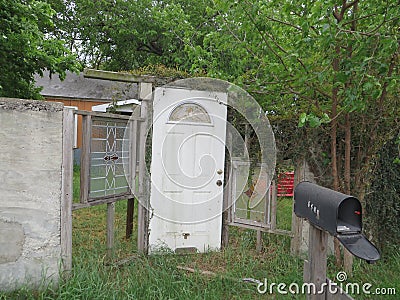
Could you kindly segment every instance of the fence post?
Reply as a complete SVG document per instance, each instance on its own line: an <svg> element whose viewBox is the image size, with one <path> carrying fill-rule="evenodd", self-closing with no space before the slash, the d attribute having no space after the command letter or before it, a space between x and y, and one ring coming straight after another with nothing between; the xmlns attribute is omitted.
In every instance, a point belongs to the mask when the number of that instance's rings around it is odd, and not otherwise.
<svg viewBox="0 0 400 300"><path fill-rule="evenodd" d="M270 186L271 192L271 203L270 212L271 230L275 230L277 226L277 185L275 181L272 181Z"/></svg>
<svg viewBox="0 0 400 300"><path fill-rule="evenodd" d="M145 157L146 147L147 131L149 127L149 116L151 113L149 110L149 102L152 98L152 83L145 83L141 82L139 85L139 98L141 102L140 116L145 120L140 123L139 144L139 168L138 191L139 196L138 211L138 237L137 244L138 252L145 254L147 253L148 243L148 222L149 196L150 190L148 184L148 177L146 174L146 164Z"/></svg>
<svg viewBox="0 0 400 300"><path fill-rule="evenodd" d="M133 230L134 209L135 202L135 198L130 198L128 199L127 200L126 222L126 229L125 238L128 239L132 236Z"/></svg>
<svg viewBox="0 0 400 300"><path fill-rule="evenodd" d="M107 258L110 262L111 261L113 252L114 242L114 230L115 210L115 202L111 202L113 203L107 203L107 231L106 235L107 243Z"/></svg>
<svg viewBox="0 0 400 300"><path fill-rule="evenodd" d="M130 175L128 179L132 194L136 195L136 186L137 154L137 149L138 133L137 129L138 125L137 119L129 122L129 134L130 132L129 140L130 148L129 146L130 160L130 164L129 169ZM129 239L132 235L133 229L134 209L135 201L134 197L127 199L127 205L126 228L126 239Z"/></svg>
<svg viewBox="0 0 400 300"><path fill-rule="evenodd" d="M312 225L310 225L309 232L309 240L308 259L308 263L305 263L305 265L303 277L306 282L315 284L316 293L311 293L307 294L307 300L325 300L326 294L326 286L327 278L326 279L327 262L328 233L319 229Z"/></svg>
<svg viewBox="0 0 400 300"><path fill-rule="evenodd" d="M90 154L91 132L91 124L92 120L90 115L82 115L82 145L81 160L80 167L81 165L80 182L80 203L87 203L89 194L90 166Z"/></svg>
<svg viewBox="0 0 400 300"><path fill-rule="evenodd" d="M232 219L232 212L233 202L236 199L233 199L232 182L233 176L231 160L233 155L232 150L232 136L227 127L226 140L226 144L225 159L226 163L225 166L224 181L225 183L223 199L222 225L221 240L221 247L226 248L229 243L229 224Z"/></svg>
<svg viewBox="0 0 400 300"><path fill-rule="evenodd" d="M308 224L294 214L294 209L292 209L292 231L293 237L291 241L291 247L290 245L291 254L298 257L301 253L301 248L303 241L303 231L307 232ZM309 171L307 163L305 159L301 160L296 166L294 180L294 187L299 183L306 180L311 182L315 182L313 174ZM294 206L294 200L293 203Z"/></svg>
<svg viewBox="0 0 400 300"><path fill-rule="evenodd" d="M61 231L60 235L61 243L61 254L63 266L63 270L68 273L72 268L72 212L73 190L72 186L73 182L73 145L74 123L74 116L73 109L64 108L63 115L63 142L62 171L61 220Z"/></svg>

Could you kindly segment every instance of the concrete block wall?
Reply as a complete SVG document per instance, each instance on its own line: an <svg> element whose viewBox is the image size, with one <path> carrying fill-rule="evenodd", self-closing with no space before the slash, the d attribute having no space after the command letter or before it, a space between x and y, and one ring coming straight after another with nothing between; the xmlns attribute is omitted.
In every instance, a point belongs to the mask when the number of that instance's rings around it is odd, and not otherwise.
<svg viewBox="0 0 400 300"><path fill-rule="evenodd" d="M63 105L59 103L47 103L43 101L35 101L4 98L0 98L0 290L11 290L22 286L39 287L43 282L57 284L59 277L59 271L61 267L60 221L62 170L62 135Z"/></svg>

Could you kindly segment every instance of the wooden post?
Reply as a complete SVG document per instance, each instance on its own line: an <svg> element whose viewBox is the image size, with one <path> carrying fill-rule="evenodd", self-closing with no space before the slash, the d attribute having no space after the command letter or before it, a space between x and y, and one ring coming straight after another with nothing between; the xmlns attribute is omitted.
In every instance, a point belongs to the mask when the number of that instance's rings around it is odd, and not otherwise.
<svg viewBox="0 0 400 300"><path fill-rule="evenodd" d="M82 115L82 145L81 158L80 189L80 203L87 203L89 194L89 185L90 175L89 171L90 167L90 154L91 132L91 115Z"/></svg>
<svg viewBox="0 0 400 300"><path fill-rule="evenodd" d="M148 246L148 215L150 192L148 178L146 174L146 163L145 158L147 133L148 127L149 118L149 102L152 98L152 83L139 83L139 99L141 99L141 107L140 116L145 120L140 123L139 142L139 167L138 190L139 197L138 210L138 234L137 247L139 253L147 254Z"/></svg>
<svg viewBox="0 0 400 300"><path fill-rule="evenodd" d="M107 238L106 236L107 242L106 241L107 247L107 259L109 260L113 259L112 258L114 243L114 230L115 210L115 202L111 202L113 203L107 203Z"/></svg>
<svg viewBox="0 0 400 300"><path fill-rule="evenodd" d="M256 249L257 252L262 252L262 231L258 230L256 232L257 236Z"/></svg>
<svg viewBox="0 0 400 300"><path fill-rule="evenodd" d="M270 216L271 226L271 230L275 230L276 229L277 221L276 214L277 216L277 186L274 180L271 183L271 207Z"/></svg>
<svg viewBox="0 0 400 300"><path fill-rule="evenodd" d="M344 265L344 271L350 276L352 275L353 257L353 256L345 247L344 249L344 261L343 259Z"/></svg>
<svg viewBox="0 0 400 300"><path fill-rule="evenodd" d="M225 183L223 199L222 227L221 238L221 247L226 248L229 243L229 222L231 221L231 217L234 198L233 200L233 195L232 186L233 174L231 162L232 156L232 136L227 127L226 141L225 162L226 160L225 168L224 181Z"/></svg>
<svg viewBox="0 0 400 300"><path fill-rule="evenodd" d="M72 213L73 191L73 147L74 125L74 118L73 109L64 108L63 115L63 143L62 172L62 181L61 204L61 234L60 232L61 254L63 267L63 271L68 273L72 268Z"/></svg>
<svg viewBox="0 0 400 300"><path fill-rule="evenodd" d="M311 240L311 231L318 230L314 226L310 226L310 249L311 247L311 243L316 243L313 251L309 253L309 260L304 260L303 282L308 284L310 283L314 283L316 273L317 274L320 274L321 281L326 276L326 252L325 255L325 259L320 257L320 254L318 250L321 246L320 242L318 242L318 237ZM336 285L332 292L337 292L333 294L328 286L325 290L325 296L321 295L307 295L306 299L340 300L354 300L351 296L345 293L340 287L341 286ZM335 284L328 278L326 278L326 284L332 286ZM314 267L312 270L310 260L314 262ZM322 245L324 242L325 237L322 237ZM316 268L315 265L317 265L320 264L320 266ZM311 275L314 275L312 280ZM315 231L314 233L313 233L315 238ZM318 291L318 287L317 289L314 291ZM325 274L323 277L322 274ZM324 234L327 235L327 233Z"/></svg>
<svg viewBox="0 0 400 300"><path fill-rule="evenodd" d="M292 231L293 237L291 241L291 247L290 245L291 254L298 257L301 253L301 248L303 240L303 227L308 226L302 219L297 217L294 212L294 209L292 209ZM313 174L309 172L307 163L304 158L303 160L297 163L295 171L294 186L303 181L315 182ZM293 203L294 206L294 200Z"/></svg>
<svg viewBox="0 0 400 300"><path fill-rule="evenodd" d="M292 220L292 229L293 237L291 240L290 251L291 249L291 254L295 256L299 256L300 255L300 251L302 236L302 229L303 221L302 219L297 217L294 212L294 197L293 199ZM294 188L299 183L304 180L304 167L299 164L296 167L295 171L294 184Z"/></svg>
<svg viewBox="0 0 400 300"><path fill-rule="evenodd" d="M307 295L307 300L325 300L326 294L326 285L324 288L321 284L326 284L327 255L328 237L328 233L319 229L312 225L310 225L309 232L309 241L308 262L308 266L305 266L304 273L303 275L304 279L309 279L309 283L315 284L316 290L315 294L313 292Z"/></svg>
<svg viewBox="0 0 400 300"><path fill-rule="evenodd" d="M129 130L130 135L129 139L130 149L129 148L130 154L130 163L129 170L130 174L129 179L129 185L131 189L131 192L134 196L136 193L136 175L137 153L137 129L138 125L136 120L134 120L129 122L129 126L130 126ZM132 235L133 230L134 208L134 204L135 200L133 197L127 200L127 205L126 228L126 239L129 239Z"/></svg>
<svg viewBox="0 0 400 300"><path fill-rule="evenodd" d="M134 216L134 212L135 198L129 198L127 201L127 206L126 225L126 233L125 238L127 239L131 238L133 232Z"/></svg>

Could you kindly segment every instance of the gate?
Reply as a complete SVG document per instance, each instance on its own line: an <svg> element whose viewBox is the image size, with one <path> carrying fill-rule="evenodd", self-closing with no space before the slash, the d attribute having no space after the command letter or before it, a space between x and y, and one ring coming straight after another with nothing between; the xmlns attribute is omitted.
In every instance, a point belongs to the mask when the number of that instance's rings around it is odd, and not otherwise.
<svg viewBox="0 0 400 300"><path fill-rule="evenodd" d="M128 238L132 234L134 201L136 197L139 203L138 208L138 250L143 251L146 241L145 237L146 219L146 209L144 204L147 200L145 191L146 181L144 156L147 125L147 108L148 102L146 97L142 97L140 113L131 116L114 114L75 110L64 108L63 129L63 204L61 210L61 245L64 270L71 270L72 266L72 211L101 204L107 204L107 253L110 258L114 241L114 224L115 202L123 200L128 200L127 215L126 235ZM80 194L78 202L73 202L72 191L73 167L73 144L74 122L76 115L82 117L82 143L80 165Z"/></svg>
<svg viewBox="0 0 400 300"><path fill-rule="evenodd" d="M231 163L231 168L230 173L232 177L231 184L229 188L229 209L228 224L231 225L256 230L262 232L266 232L291 236L292 232L288 230L277 228L277 187L274 180L268 188L268 183L263 181L269 180L265 174L258 174L262 168L257 164L252 168L250 168L251 163L248 161L244 161L238 158L232 158Z"/></svg>

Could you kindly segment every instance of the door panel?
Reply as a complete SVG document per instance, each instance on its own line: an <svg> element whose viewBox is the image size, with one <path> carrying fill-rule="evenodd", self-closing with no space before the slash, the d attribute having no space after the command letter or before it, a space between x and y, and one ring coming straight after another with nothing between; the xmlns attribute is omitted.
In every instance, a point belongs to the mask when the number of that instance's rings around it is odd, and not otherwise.
<svg viewBox="0 0 400 300"><path fill-rule="evenodd" d="M149 225L150 233L149 239L150 245L150 251L162 246L175 250L179 248L196 248L200 252L220 247L221 241L223 190L223 185L217 185L218 180L223 181L224 175L216 170L224 170L226 118L226 107L227 95L222 93L171 88L160 88L155 91L154 104L153 138L152 142L151 191L150 204L154 213Z"/></svg>

